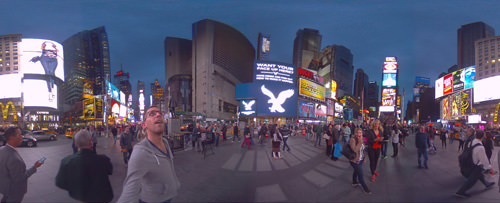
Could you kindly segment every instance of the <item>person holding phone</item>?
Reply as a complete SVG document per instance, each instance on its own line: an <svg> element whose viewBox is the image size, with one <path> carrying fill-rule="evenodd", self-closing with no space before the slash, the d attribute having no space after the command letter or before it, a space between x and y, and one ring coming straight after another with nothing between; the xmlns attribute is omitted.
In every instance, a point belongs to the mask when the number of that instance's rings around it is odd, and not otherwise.
<svg viewBox="0 0 500 203"><path fill-rule="evenodd" d="M27 191L27 182L28 178L36 172L38 168L42 165L44 160L38 161L34 164L31 168L27 169L24 161L16 149L22 142L23 137L22 137L20 127L9 127L6 131L4 135L7 144L0 148L0 193L4 195L0 202L22 202L24 196Z"/></svg>

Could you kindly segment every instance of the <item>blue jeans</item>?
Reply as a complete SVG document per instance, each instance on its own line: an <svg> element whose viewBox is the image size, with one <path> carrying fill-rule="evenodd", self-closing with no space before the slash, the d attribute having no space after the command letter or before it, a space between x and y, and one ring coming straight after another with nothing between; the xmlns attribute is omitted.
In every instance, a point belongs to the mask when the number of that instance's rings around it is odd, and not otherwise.
<svg viewBox="0 0 500 203"><path fill-rule="evenodd" d="M285 145L289 151L290 149L290 148L287 143L288 137L283 137L283 144L284 142L283 147L283 152L285 149Z"/></svg>
<svg viewBox="0 0 500 203"><path fill-rule="evenodd" d="M382 143L382 147L381 151L382 157L388 156L387 155L387 150L388 142L384 140Z"/></svg>
<svg viewBox="0 0 500 203"><path fill-rule="evenodd" d="M306 140L309 141L310 137L310 133L308 132L306 132Z"/></svg>
<svg viewBox="0 0 500 203"><path fill-rule="evenodd" d="M219 141L219 137L217 134L214 139L214 146L216 146L217 148Z"/></svg>
<svg viewBox="0 0 500 203"><path fill-rule="evenodd" d="M321 133L316 133L315 147L316 145L319 146L320 146L321 141L322 137L321 138Z"/></svg>
<svg viewBox="0 0 500 203"><path fill-rule="evenodd" d="M422 149L418 148L417 150L418 154L418 163L419 167L423 166L421 164L421 157L423 154L424 158L424 166L427 167L428 155L427 149Z"/></svg>
<svg viewBox="0 0 500 203"><path fill-rule="evenodd" d="M358 162L360 163L355 163L351 161L350 162L350 163L354 170L353 174L352 181L353 184L360 183L365 191L368 191L368 188L364 180L362 165L363 164L363 160L362 160Z"/></svg>

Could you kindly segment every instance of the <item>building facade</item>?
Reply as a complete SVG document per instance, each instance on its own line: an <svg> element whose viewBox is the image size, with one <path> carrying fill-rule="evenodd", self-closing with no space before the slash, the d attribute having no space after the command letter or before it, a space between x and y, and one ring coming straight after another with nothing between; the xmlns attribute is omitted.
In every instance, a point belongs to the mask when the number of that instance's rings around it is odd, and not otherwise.
<svg viewBox="0 0 500 203"><path fill-rule="evenodd" d="M458 69L460 69L475 65L476 60L475 59L476 56L475 51L475 41L483 38L487 38L495 36L495 29L488 25L483 22L475 22L470 24L462 25L457 31L457 59Z"/></svg>
<svg viewBox="0 0 500 203"><path fill-rule="evenodd" d="M73 105L82 101L83 79L93 81L94 87L93 95L98 95L105 94L105 81L110 72L110 64L109 45L107 35L104 26L102 26L97 28L80 32L70 37L63 42L65 59L64 65L66 69L65 74L65 84L63 88L64 102L66 104Z"/></svg>
<svg viewBox="0 0 500 203"><path fill-rule="evenodd" d="M310 69L311 61L312 62L319 59L321 47L321 43L322 37L318 30L306 28L297 31L296 36L294 40L293 55L293 64L298 68L318 70L313 64Z"/></svg>
<svg viewBox="0 0 500 203"><path fill-rule="evenodd" d="M241 83L247 83L252 81L253 71L253 61L255 58L255 50L251 43L241 32L230 26L210 19L206 19L193 23L192 38L192 84L193 94L192 111L204 114L207 118L230 119L235 119L237 107L238 103L235 98L235 85Z"/></svg>
<svg viewBox="0 0 500 203"><path fill-rule="evenodd" d="M192 40L170 37L166 37L164 42L165 52L165 88L166 86L165 93L168 105L171 111L180 112L192 112L192 92L193 94L192 85Z"/></svg>
<svg viewBox="0 0 500 203"><path fill-rule="evenodd" d="M368 88L366 92L366 96L365 100L366 102L365 109L368 109L369 113L369 116L374 118L378 117L378 108L380 103L379 98L379 86L376 81L370 81L368 85Z"/></svg>
<svg viewBox="0 0 500 203"><path fill-rule="evenodd" d="M367 74L362 70L364 69L357 69L354 82L354 89L353 96L359 100L361 101L363 98L364 102L365 107L367 103L367 95L369 82L369 78Z"/></svg>
<svg viewBox="0 0 500 203"><path fill-rule="evenodd" d="M22 111L21 92L20 88L7 88L10 87L21 87L21 79L20 52L20 45L22 37L22 34L0 35L0 86L2 90L0 90L0 127L18 123L22 121L21 114Z"/></svg>
<svg viewBox="0 0 500 203"><path fill-rule="evenodd" d="M318 74L323 77L325 81L335 80L337 84L337 96L341 97L345 95L351 95L353 92L353 76L354 72L353 59L353 55L349 49L341 45L332 45L328 46L322 50L322 56L319 61L320 66L319 67Z"/></svg>

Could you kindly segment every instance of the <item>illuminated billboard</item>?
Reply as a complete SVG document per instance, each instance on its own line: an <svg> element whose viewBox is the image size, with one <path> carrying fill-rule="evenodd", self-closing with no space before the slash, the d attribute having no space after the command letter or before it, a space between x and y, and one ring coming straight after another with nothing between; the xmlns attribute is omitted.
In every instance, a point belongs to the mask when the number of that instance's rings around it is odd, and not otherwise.
<svg viewBox="0 0 500 203"><path fill-rule="evenodd" d="M119 115L120 118L126 118L127 116L127 107L124 105L120 104Z"/></svg>
<svg viewBox="0 0 500 203"><path fill-rule="evenodd" d="M83 92L83 98L93 98L94 94L93 93L93 82L88 80L84 80L86 79L82 80L83 84L83 89L82 94Z"/></svg>
<svg viewBox="0 0 500 203"><path fill-rule="evenodd" d="M144 111L145 109L145 99L144 95L143 90L140 90L139 97L138 102L139 100L139 107L140 111Z"/></svg>
<svg viewBox="0 0 500 203"><path fill-rule="evenodd" d="M461 111L461 115L468 115L472 113L471 91L471 89L469 89L462 92L461 93L461 103L460 107Z"/></svg>
<svg viewBox="0 0 500 203"><path fill-rule="evenodd" d="M332 80L331 81L331 98L336 99L337 88L337 84L336 81Z"/></svg>
<svg viewBox="0 0 500 203"><path fill-rule="evenodd" d="M330 99L328 99L326 100L327 106L327 115L334 115L335 109L335 101Z"/></svg>
<svg viewBox="0 0 500 203"><path fill-rule="evenodd" d="M425 84L430 85L430 78L422 77L418 77L417 75L416 79L416 83L421 83Z"/></svg>
<svg viewBox="0 0 500 203"><path fill-rule="evenodd" d="M452 117L456 117L461 116L461 94L460 92L450 96L451 109L451 113L450 116Z"/></svg>
<svg viewBox="0 0 500 203"><path fill-rule="evenodd" d="M308 97L314 99L320 100L321 101L325 101L325 87L322 86L322 85L300 78L299 81L299 88L300 86L299 94L302 96Z"/></svg>
<svg viewBox="0 0 500 203"><path fill-rule="evenodd" d="M241 100L240 103L240 116L255 116L256 114L256 100Z"/></svg>
<svg viewBox="0 0 500 203"><path fill-rule="evenodd" d="M384 73L383 75L382 86L385 87L395 87L397 84L397 74L393 73Z"/></svg>
<svg viewBox="0 0 500 203"><path fill-rule="evenodd" d="M392 88L383 88L382 91L382 106L395 106L396 98L396 89Z"/></svg>
<svg viewBox="0 0 500 203"><path fill-rule="evenodd" d="M111 108L111 112L114 114L118 115L120 112L120 105L117 101L113 100L112 101Z"/></svg>
<svg viewBox="0 0 500 203"><path fill-rule="evenodd" d="M314 102L303 101L299 101L299 118L315 118L316 113L315 112L315 106Z"/></svg>
<svg viewBox="0 0 500 203"><path fill-rule="evenodd" d="M122 105L126 105L126 97L124 92L120 91L119 92L120 96L120 100L119 100Z"/></svg>
<svg viewBox="0 0 500 203"><path fill-rule="evenodd" d="M393 112L395 111L395 107L393 106L380 106L379 108L379 112Z"/></svg>
<svg viewBox="0 0 500 203"><path fill-rule="evenodd" d="M445 98L441 101L441 119L446 120L448 120L450 115L449 107L450 107L449 103L449 99L447 97Z"/></svg>
<svg viewBox="0 0 500 203"><path fill-rule="evenodd" d="M456 71L452 73L453 77L453 91L459 91L464 89L464 83L462 78L461 80L461 74L463 70L463 69Z"/></svg>
<svg viewBox="0 0 500 203"><path fill-rule="evenodd" d="M106 81L107 89L107 95L111 96L113 100L120 101L120 96L119 89L111 83L108 81Z"/></svg>
<svg viewBox="0 0 500 203"><path fill-rule="evenodd" d="M283 83L294 84L294 78L296 74L296 70L294 66L289 64L273 62L261 61L256 61L254 64L254 82L264 81L275 82L279 82Z"/></svg>
<svg viewBox="0 0 500 203"><path fill-rule="evenodd" d="M453 92L453 75L451 74L449 74L443 77L443 95L445 95L449 94Z"/></svg>
<svg viewBox="0 0 500 203"><path fill-rule="evenodd" d="M321 104L315 104L315 115L316 119L321 120L326 120L326 112L327 110L325 105Z"/></svg>
<svg viewBox="0 0 500 203"><path fill-rule="evenodd" d="M48 107L57 109L57 88L64 80L64 64L63 49L62 45L52 40L36 39L22 39L20 48L21 52L20 63L22 68L24 97L24 106L29 107Z"/></svg>
<svg viewBox="0 0 500 203"><path fill-rule="evenodd" d="M435 81L435 97L436 99L442 96L443 96L443 90L444 92L443 85L444 85L443 82L443 78L440 78Z"/></svg>
<svg viewBox="0 0 500 203"><path fill-rule="evenodd" d="M495 91L495 87L496 88L500 87L500 76L493 76L491 77L482 79L474 82L474 93L473 97L474 99L474 103L500 99L500 91Z"/></svg>
<svg viewBox="0 0 500 203"><path fill-rule="evenodd" d="M384 63L384 66L383 73L397 73L397 67L398 69L397 61L396 57L386 57L386 59Z"/></svg>
<svg viewBox="0 0 500 203"><path fill-rule="evenodd" d="M21 85L21 75L16 73L12 74L8 74L0 75L0 99L11 98L20 98L22 90Z"/></svg>
<svg viewBox="0 0 500 203"><path fill-rule="evenodd" d="M298 97L294 85L283 85L283 83L265 83L260 85L256 91L257 109L257 114L260 116L274 116L291 117L297 115L297 103Z"/></svg>
<svg viewBox="0 0 500 203"><path fill-rule="evenodd" d="M96 118L95 111L94 99L92 98L90 99L85 99L83 102L83 116L85 120L93 119Z"/></svg>
<svg viewBox="0 0 500 203"><path fill-rule="evenodd" d="M475 77L475 70L476 70L475 66L473 66L465 68L462 72L463 75L464 89L466 89L474 87Z"/></svg>

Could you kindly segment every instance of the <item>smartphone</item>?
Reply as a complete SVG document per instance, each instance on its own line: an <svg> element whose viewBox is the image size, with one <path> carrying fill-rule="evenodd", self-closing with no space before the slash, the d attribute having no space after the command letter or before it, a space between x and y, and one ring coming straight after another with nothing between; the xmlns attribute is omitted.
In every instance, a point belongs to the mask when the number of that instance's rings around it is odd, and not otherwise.
<svg viewBox="0 0 500 203"><path fill-rule="evenodd" d="M46 157L42 157L39 161L41 163L43 163L46 159Z"/></svg>

